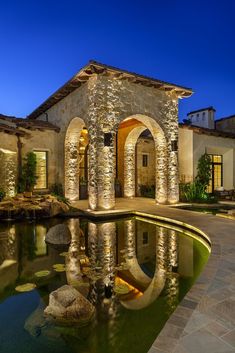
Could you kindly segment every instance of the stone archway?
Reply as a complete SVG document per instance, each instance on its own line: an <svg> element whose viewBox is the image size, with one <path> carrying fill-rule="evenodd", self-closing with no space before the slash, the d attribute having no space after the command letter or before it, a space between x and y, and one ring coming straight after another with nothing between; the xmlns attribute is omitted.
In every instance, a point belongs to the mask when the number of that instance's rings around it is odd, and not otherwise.
<svg viewBox="0 0 235 353"><path fill-rule="evenodd" d="M157 203L163 204L167 202L167 174L168 168L167 155L167 151L168 147L166 138L162 128L160 126L154 119L148 116L140 114L136 114L123 120L125 121L133 119L139 122L140 124L132 129L127 136L125 141L124 150L124 197L134 197L136 188L135 181L135 147L138 139L142 132L147 129L149 130L154 140L155 150L155 181L156 187L155 198Z"/></svg>
<svg viewBox="0 0 235 353"><path fill-rule="evenodd" d="M87 149L88 139L88 133L85 127L85 122L81 118L75 117L70 122L68 127L67 127L64 146L65 160L65 196L70 200L80 200L80 180L82 176L80 175L81 171L80 164L84 162L80 152L83 148L84 152L84 157Z"/></svg>

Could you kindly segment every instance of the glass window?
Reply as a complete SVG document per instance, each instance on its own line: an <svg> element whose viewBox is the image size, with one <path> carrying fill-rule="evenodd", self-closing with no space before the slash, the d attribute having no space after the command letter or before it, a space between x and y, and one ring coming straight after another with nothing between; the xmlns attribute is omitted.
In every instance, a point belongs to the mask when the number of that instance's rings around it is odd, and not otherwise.
<svg viewBox="0 0 235 353"><path fill-rule="evenodd" d="M142 157L143 157L142 161L142 165L143 167L147 167L148 165L148 155L147 154L143 154Z"/></svg>
<svg viewBox="0 0 235 353"><path fill-rule="evenodd" d="M208 188L208 192L213 192L218 188L223 186L223 164L222 155L210 155L211 161L211 177L210 182Z"/></svg>
<svg viewBox="0 0 235 353"><path fill-rule="evenodd" d="M36 182L35 189L46 189L47 187L47 152L45 151L34 151L36 158L37 163L36 166L36 174L37 178Z"/></svg>

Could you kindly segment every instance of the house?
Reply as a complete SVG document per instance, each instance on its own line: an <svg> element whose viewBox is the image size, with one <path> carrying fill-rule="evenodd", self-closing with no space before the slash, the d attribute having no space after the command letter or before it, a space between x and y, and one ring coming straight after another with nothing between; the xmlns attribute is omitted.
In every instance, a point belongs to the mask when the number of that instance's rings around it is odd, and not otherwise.
<svg viewBox="0 0 235 353"><path fill-rule="evenodd" d="M179 199L179 181L192 181L196 174L197 161L203 153L208 152L212 157L212 170L211 191L223 185L227 190L234 187L234 167L235 133L224 130L222 124L217 123L214 118L215 109L212 107L188 113L188 118L191 124L178 124L178 99L192 96L191 89L102 64L90 60L75 76L24 119L0 115L0 188L5 189L9 195L14 195L24 156L30 151L34 151L37 159L37 183L34 189L38 192L47 192L53 183L62 184L65 191L65 196L72 200L82 199L87 192L90 209L112 209L115 205L115 188L118 183L121 190L116 195L130 198L141 195L141 186L153 186L155 190L155 199L158 204L177 203Z"/></svg>

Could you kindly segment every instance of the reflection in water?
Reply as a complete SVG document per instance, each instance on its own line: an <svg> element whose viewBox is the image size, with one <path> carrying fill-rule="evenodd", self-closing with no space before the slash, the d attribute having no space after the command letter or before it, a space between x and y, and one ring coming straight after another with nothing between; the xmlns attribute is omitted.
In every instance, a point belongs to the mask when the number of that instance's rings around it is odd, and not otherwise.
<svg viewBox="0 0 235 353"><path fill-rule="evenodd" d="M41 297L40 305L38 310L42 314L44 306L48 304L48 294L67 283L76 288L96 306L96 315L87 332L75 338L74 349L65 352L71 353L100 352L105 353L126 351L123 342L127 344L132 332L136 338L144 332L146 325L145 337L149 337L150 342L156 335L156 324L159 331L171 313L190 287L195 278L195 264L199 253L195 252L197 243L191 238L178 233L174 230L131 218L115 222L96 223L79 219L66 220L72 235L70 246L64 248L47 245L44 240L47 232L50 227L61 221L53 220L39 224L27 223L5 226L0 228L0 304L5 305L3 299L15 295L14 289L16 285L28 282L37 283L37 295ZM65 264L66 272L58 273L53 270L53 264ZM43 278L35 278L35 271L49 270L51 274ZM27 303L22 323L30 316ZM32 349L35 353L41 352L41 346L35 343L36 350ZM147 324L150 317L152 321L151 329ZM32 312L39 303L35 303L32 306ZM57 353L56 349L44 353ZM142 352L147 350L148 346L144 346ZM18 332L22 335L22 326ZM149 329L154 331L149 336ZM70 346L70 339L65 338ZM35 298L35 290L31 298ZM115 351L112 347L119 347ZM68 334L63 334L63 339ZM142 340L137 344L142 345ZM3 353L9 352L3 349ZM12 349L10 353L16 352ZM120 332L122 336L120 341Z"/></svg>
<svg viewBox="0 0 235 353"><path fill-rule="evenodd" d="M169 230L167 231L168 235L168 262L167 260L169 274L166 281L166 292L169 314L175 309L178 304L179 284L179 277L177 272L176 274L176 271L178 267L178 238L177 234L175 230Z"/></svg>

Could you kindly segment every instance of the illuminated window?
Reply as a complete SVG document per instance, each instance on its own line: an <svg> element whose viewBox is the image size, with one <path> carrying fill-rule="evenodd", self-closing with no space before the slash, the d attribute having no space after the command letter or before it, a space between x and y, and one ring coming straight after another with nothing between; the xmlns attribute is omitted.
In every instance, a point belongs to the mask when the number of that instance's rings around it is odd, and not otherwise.
<svg viewBox="0 0 235 353"><path fill-rule="evenodd" d="M208 189L208 192L213 192L218 188L223 186L223 164L222 155L210 155L211 161L211 177Z"/></svg>
<svg viewBox="0 0 235 353"><path fill-rule="evenodd" d="M34 151L36 158L37 163L36 166L36 174L37 178L36 182L35 189L46 189L47 187L47 152L45 151Z"/></svg>
<svg viewBox="0 0 235 353"><path fill-rule="evenodd" d="M148 165L148 155L147 154L143 154L142 157L142 165L143 167L147 167Z"/></svg>

